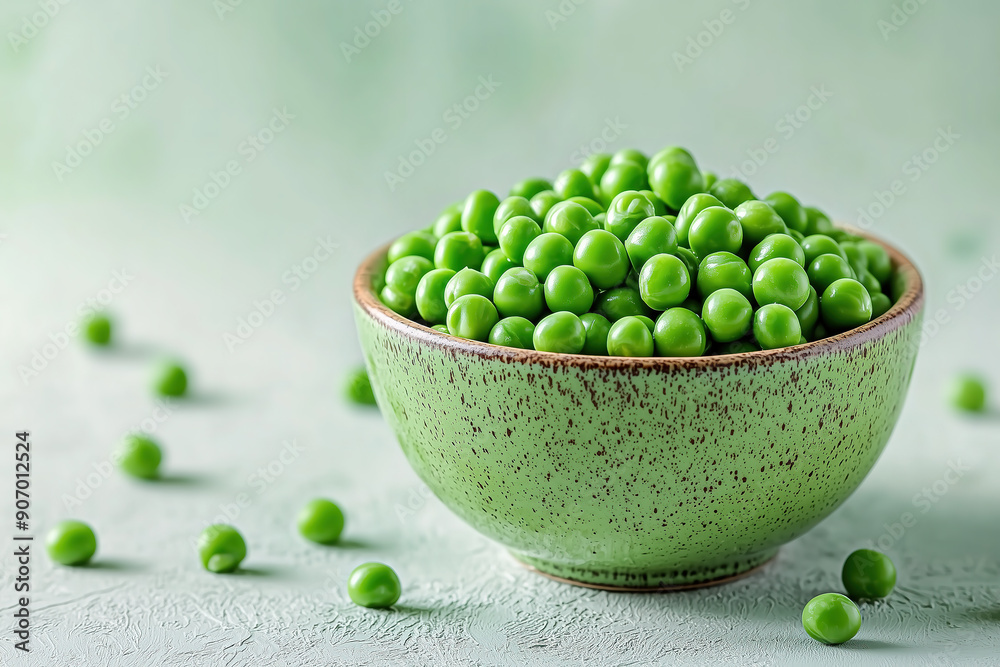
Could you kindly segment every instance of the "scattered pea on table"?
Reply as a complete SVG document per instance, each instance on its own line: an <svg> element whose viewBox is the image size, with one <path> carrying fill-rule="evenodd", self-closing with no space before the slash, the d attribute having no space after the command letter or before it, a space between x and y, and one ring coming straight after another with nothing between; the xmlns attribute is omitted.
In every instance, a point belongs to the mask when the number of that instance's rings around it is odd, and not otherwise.
<svg viewBox="0 0 1000 667"><path fill-rule="evenodd" d="M888 556L877 551L868 549L860 549L851 553L845 561L842 570L842 581L849 596L855 600L864 599L874 600L884 598L890 594L894 588L896 583L897 573L894 565Z"/></svg>
<svg viewBox="0 0 1000 667"><path fill-rule="evenodd" d="M954 378L951 382L948 390L951 404L959 410L974 413L983 411L986 406L986 385L980 377L969 373L962 373Z"/></svg>
<svg viewBox="0 0 1000 667"><path fill-rule="evenodd" d="M297 518L297 526L301 535L307 539L318 544L329 545L337 542L344 528L344 516L340 508L330 500L323 498L313 499L303 507Z"/></svg>
<svg viewBox="0 0 1000 667"><path fill-rule="evenodd" d="M205 569L214 573L229 573L235 571L247 554L246 544L242 536L234 527L224 524L213 524L204 529L198 540L198 550L201 562Z"/></svg>
<svg viewBox="0 0 1000 667"><path fill-rule="evenodd" d="M360 405L376 405L376 401L370 380L367 371L364 367L359 367L352 370L348 373L345 385L345 393L349 400Z"/></svg>
<svg viewBox="0 0 1000 667"><path fill-rule="evenodd" d="M188 384L188 380L187 373L181 365L175 362L165 362L157 368L153 384L154 390L160 395L172 397L181 397L187 392Z"/></svg>
<svg viewBox="0 0 1000 667"><path fill-rule="evenodd" d="M392 568L384 564L373 562L369 562L358 566L351 573L348 580L347 588L349 596L354 603L363 607L379 609L389 608L398 601L401 594L401 585L398 577Z"/></svg>
<svg viewBox="0 0 1000 667"><path fill-rule="evenodd" d="M159 445L149 437L138 434L130 434L125 436L124 440L114 456L117 466L124 472L134 477L145 479L155 479L159 473L159 468L162 461L162 451Z"/></svg>
<svg viewBox="0 0 1000 667"><path fill-rule="evenodd" d="M842 644L855 636L861 627L861 614L856 604L844 595L833 593L826 593L812 598L805 606L802 613L802 625L809 636L823 643L831 645Z"/></svg>
<svg viewBox="0 0 1000 667"><path fill-rule="evenodd" d="M111 342L112 326L110 318L105 313L95 313L84 319L83 328L84 335L87 341L94 345L101 346L106 346Z"/></svg>
<svg viewBox="0 0 1000 667"><path fill-rule="evenodd" d="M53 561L62 565L73 566L83 565L90 561L96 552L97 546L96 537L91 527L85 523L75 520L65 520L58 523L47 533L45 543L47 552Z"/></svg>

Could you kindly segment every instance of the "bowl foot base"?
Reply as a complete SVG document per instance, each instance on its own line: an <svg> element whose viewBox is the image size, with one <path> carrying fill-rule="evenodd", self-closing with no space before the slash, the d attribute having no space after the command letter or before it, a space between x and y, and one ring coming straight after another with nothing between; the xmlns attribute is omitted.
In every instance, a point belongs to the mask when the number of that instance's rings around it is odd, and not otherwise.
<svg viewBox="0 0 1000 667"><path fill-rule="evenodd" d="M618 592L664 592L689 590L725 584L745 577L763 568L778 553L776 548L748 556L707 566L702 564L696 568L683 568L652 572L640 572L604 570L553 563L512 552L513 558L529 570L559 582L590 588Z"/></svg>

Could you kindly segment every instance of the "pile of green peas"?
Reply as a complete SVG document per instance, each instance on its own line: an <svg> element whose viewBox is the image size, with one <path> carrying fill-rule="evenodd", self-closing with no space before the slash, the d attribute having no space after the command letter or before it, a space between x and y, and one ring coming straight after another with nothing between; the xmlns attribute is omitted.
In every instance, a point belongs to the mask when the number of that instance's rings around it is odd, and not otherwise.
<svg viewBox="0 0 1000 667"><path fill-rule="evenodd" d="M383 303L400 315L457 337L518 348L587 355L685 357L781 348L821 339L859 326L888 311L900 291L889 254L881 245L835 228L823 212L779 191L759 200L744 182L701 171L689 151L671 146L648 158L637 149L591 155L577 168L566 169L552 181L534 177L515 184L504 200L488 190L473 191L464 201L448 206L430 227L400 236L389 248L387 270L375 286Z"/></svg>

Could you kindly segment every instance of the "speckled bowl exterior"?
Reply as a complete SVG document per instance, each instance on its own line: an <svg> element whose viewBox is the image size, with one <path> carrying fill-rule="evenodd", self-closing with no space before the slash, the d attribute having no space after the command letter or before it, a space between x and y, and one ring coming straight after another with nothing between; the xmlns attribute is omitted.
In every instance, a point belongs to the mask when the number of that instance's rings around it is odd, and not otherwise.
<svg viewBox="0 0 1000 667"><path fill-rule="evenodd" d="M839 506L865 478L884 448L899 415L911 377L920 335L923 289L919 273L901 253L888 247L906 290L887 314L857 329L824 340L779 350L695 358L610 358L519 350L459 339L403 319L382 305L373 289L385 269L385 247L361 264L354 283L354 304L358 332L379 406L413 468L440 500L475 529L509 548L516 558L546 574L588 586L631 589L682 587L723 580L747 571L773 557L779 546L803 534Z"/></svg>

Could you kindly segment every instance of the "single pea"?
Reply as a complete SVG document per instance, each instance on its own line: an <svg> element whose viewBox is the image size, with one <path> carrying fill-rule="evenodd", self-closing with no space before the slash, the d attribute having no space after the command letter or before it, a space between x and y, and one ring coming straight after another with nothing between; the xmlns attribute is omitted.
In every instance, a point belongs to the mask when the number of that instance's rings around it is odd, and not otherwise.
<svg viewBox="0 0 1000 667"><path fill-rule="evenodd" d="M790 258L804 268L806 267L805 256L801 246L794 238L785 234L772 234L760 242L750 253L747 263L752 271L756 271L759 266L768 260L780 257Z"/></svg>
<svg viewBox="0 0 1000 667"><path fill-rule="evenodd" d="M674 254L684 262L692 281L696 280L697 271L700 264L700 261L690 249L680 246Z"/></svg>
<svg viewBox="0 0 1000 667"><path fill-rule="evenodd" d="M444 300L448 309L459 297L471 294L477 294L488 298L492 298L495 286L493 281L487 276L479 271L468 267L457 272L447 283L444 294Z"/></svg>
<svg viewBox="0 0 1000 667"><path fill-rule="evenodd" d="M861 240L856 242L857 247L867 256L868 269L879 283L884 283L890 278L892 271L891 259L885 248L874 242L866 240Z"/></svg>
<svg viewBox="0 0 1000 667"><path fill-rule="evenodd" d="M679 210L690 196L705 191L704 178L693 158L680 154L674 154L650 162L647 168L650 189L668 206L675 210Z"/></svg>
<svg viewBox="0 0 1000 667"><path fill-rule="evenodd" d="M875 294L881 293L882 289L881 285L868 270L858 273L858 279L865 287L869 292L870 295L874 298Z"/></svg>
<svg viewBox="0 0 1000 667"><path fill-rule="evenodd" d="M415 294L411 295L397 290L389 286L384 286L380 292L380 299L382 303L396 313L406 318L411 318L416 309Z"/></svg>
<svg viewBox="0 0 1000 667"><path fill-rule="evenodd" d="M366 369L363 367L358 367L348 372L345 383L345 393L348 399L355 403L365 405L376 405L376 401L370 379Z"/></svg>
<svg viewBox="0 0 1000 667"><path fill-rule="evenodd" d="M597 289L608 289L622 284L628 275L631 267L630 261L624 244L614 235L606 230L596 229L585 233L574 248L573 265L582 271Z"/></svg>
<svg viewBox="0 0 1000 667"><path fill-rule="evenodd" d="M344 528L344 516L340 508L332 501L322 498L310 500L300 511L297 518L297 527L301 535L310 541L320 544L329 545L337 542Z"/></svg>
<svg viewBox="0 0 1000 667"><path fill-rule="evenodd" d="M860 611L855 603L845 596L835 593L826 593L815 597L806 604L802 613L802 621L803 627L809 636L816 640L829 645L841 644L853 638L860 629L861 623Z"/></svg>
<svg viewBox="0 0 1000 667"><path fill-rule="evenodd" d="M643 323L647 328L652 335L655 329L655 324L654 320L650 317L643 315L638 315L634 317Z"/></svg>
<svg viewBox="0 0 1000 667"><path fill-rule="evenodd" d="M433 261L437 238L434 234L420 231L406 233L398 238L389 248L387 257L389 262L393 263L406 256L419 256Z"/></svg>
<svg viewBox="0 0 1000 667"><path fill-rule="evenodd" d="M739 257L730 252L720 251L706 256L701 262L697 271L696 284L702 300L717 289L730 288L736 290L748 298L751 296L751 280L755 279L746 263Z"/></svg>
<svg viewBox="0 0 1000 667"><path fill-rule="evenodd" d="M678 146L667 146L656 153L649 159L649 163L659 162L658 161L671 159L680 160L694 161L693 155L687 150Z"/></svg>
<svg viewBox="0 0 1000 667"><path fill-rule="evenodd" d="M484 242L490 244L495 244L497 240L493 225L493 219L500 202L495 194L487 190L476 190L467 197L462 213L462 229L467 232L475 234Z"/></svg>
<svg viewBox="0 0 1000 667"><path fill-rule="evenodd" d="M846 260L847 257L839 243L827 235L817 234L804 237L801 245L805 258L806 266L810 265L818 256L825 254L834 254Z"/></svg>
<svg viewBox="0 0 1000 667"><path fill-rule="evenodd" d="M543 232L537 222L528 216L515 216L504 223L500 229L498 236L499 246L507 258L516 263L520 264L523 260L524 253L529 244Z"/></svg>
<svg viewBox="0 0 1000 667"><path fill-rule="evenodd" d="M433 232L435 236L439 240L449 233L462 231L461 222L461 209L457 210L446 210L437 218L433 224Z"/></svg>
<svg viewBox="0 0 1000 667"><path fill-rule="evenodd" d="M654 214L657 216L665 216L667 213L667 207L665 203L650 190L642 190L638 191L645 196L653 204L654 210Z"/></svg>
<svg viewBox="0 0 1000 667"><path fill-rule="evenodd" d="M688 245L688 236L691 224L696 216L702 211L710 207L723 207L724 205L719 199L709 194L703 193L699 193L693 195L686 200L679 210L674 225L679 245Z"/></svg>
<svg viewBox="0 0 1000 667"><path fill-rule="evenodd" d="M122 443L115 453L113 459L118 467L124 472L135 477L145 479L152 479L158 476L159 467L162 460L162 452L160 446L150 438L137 434L127 434Z"/></svg>
<svg viewBox="0 0 1000 667"><path fill-rule="evenodd" d="M833 254L822 254L815 258L808 266L807 274L811 283L816 289L818 293L822 294L828 286L837 280L846 278L855 279L855 274L849 264L843 257Z"/></svg>
<svg viewBox="0 0 1000 667"><path fill-rule="evenodd" d="M535 214L535 220L543 221L553 206L562 201L562 198L557 195L553 190L547 190L536 194L530 200L531 206Z"/></svg>
<svg viewBox="0 0 1000 667"><path fill-rule="evenodd" d="M835 281L825 288L820 299L820 309L822 318L825 325L832 330L844 331L854 328L870 321L873 308L870 296L861 283L849 278L842 278Z"/></svg>
<svg viewBox="0 0 1000 667"><path fill-rule="evenodd" d="M896 569L889 557L877 551L868 549L860 549L851 553L846 560L842 569L842 579L845 589L850 597L854 599L880 599L889 595L895 586L897 577Z"/></svg>
<svg viewBox="0 0 1000 667"><path fill-rule="evenodd" d="M804 233L807 228L807 215L805 210L796 198L785 192L774 192L764 199L778 214L784 221L788 229Z"/></svg>
<svg viewBox="0 0 1000 667"><path fill-rule="evenodd" d="M646 169L648 162L647 156L639 150L631 148L624 148L616 152L610 160L610 164L619 164L625 162L632 162Z"/></svg>
<svg viewBox="0 0 1000 667"><path fill-rule="evenodd" d="M800 324L800 329L803 335L809 337L812 333L819 319L819 297L814 287L810 286L808 292L807 298L804 304L795 311Z"/></svg>
<svg viewBox="0 0 1000 667"><path fill-rule="evenodd" d="M722 204L731 209L734 209L744 202L750 200L756 199L756 197L747 185L738 179L730 178L717 180L707 191L713 196L720 200Z"/></svg>
<svg viewBox="0 0 1000 667"><path fill-rule="evenodd" d="M541 314L544 304L544 289L534 273L527 268L517 267L505 272L497 282L492 297L495 305L500 315L506 318L517 316L533 320Z"/></svg>
<svg viewBox="0 0 1000 667"><path fill-rule="evenodd" d="M519 264L512 261L498 248L488 253L484 259L481 269L481 272L494 283L509 269L518 267Z"/></svg>
<svg viewBox="0 0 1000 667"><path fill-rule="evenodd" d="M701 356L705 352L708 342L704 324L699 315L684 307L677 307L666 310L659 316L656 322L653 334L656 350L660 356L669 357L686 357Z"/></svg>
<svg viewBox="0 0 1000 667"><path fill-rule="evenodd" d="M349 596L354 603L362 607L380 609L389 608L397 602L401 594L401 586L398 576L389 566L380 563L370 562L360 565L352 571L349 577L347 587Z"/></svg>
<svg viewBox="0 0 1000 667"><path fill-rule="evenodd" d="M473 233L461 231L449 233L440 238L435 250L434 263L437 268L447 268L457 272L464 268L480 268L485 255L481 239Z"/></svg>
<svg viewBox="0 0 1000 667"><path fill-rule="evenodd" d="M718 175L711 171L703 171L702 175L705 182L705 188L708 192L714 184L718 181Z"/></svg>
<svg viewBox="0 0 1000 667"><path fill-rule="evenodd" d="M872 319L878 318L890 310L892 304L888 296L880 292L869 292L872 300Z"/></svg>
<svg viewBox="0 0 1000 667"><path fill-rule="evenodd" d="M567 199L566 201L575 203L582 206L593 216L599 215L605 212L604 207L594 199L583 196L575 196Z"/></svg>
<svg viewBox="0 0 1000 667"><path fill-rule="evenodd" d="M593 310L607 318L610 322L614 322L626 316L648 315L653 312L643 301L638 289L624 286L604 291L595 299Z"/></svg>
<svg viewBox="0 0 1000 667"><path fill-rule="evenodd" d="M645 264L639 275L639 292L644 303L652 309L662 311L679 305L687 299L690 293L692 285L691 278L683 261L674 255L660 254L651 258Z"/></svg>
<svg viewBox="0 0 1000 667"><path fill-rule="evenodd" d="M178 397L182 396L186 393L188 385L188 380L187 375L183 367L175 362L165 362L157 368L154 375L153 386L155 392L163 396Z"/></svg>
<svg viewBox="0 0 1000 667"><path fill-rule="evenodd" d="M733 210L739 220L743 231L743 243L752 248L758 244L771 234L787 232L787 227L782 219L771 206L764 202L756 200L749 200L742 203Z"/></svg>
<svg viewBox="0 0 1000 667"><path fill-rule="evenodd" d="M754 273L752 286L754 298L759 305L774 304L781 304L793 310L801 308L807 301L811 287L809 277L806 272L798 263L791 259L779 257L767 261L760 265Z"/></svg>
<svg viewBox="0 0 1000 667"><path fill-rule="evenodd" d="M450 334L449 330L445 324L434 324L431 328L436 331L440 333L446 334Z"/></svg>
<svg viewBox="0 0 1000 667"><path fill-rule="evenodd" d="M659 254L676 254L678 246L677 235L673 225L667 218L660 216L653 216L645 219L638 224L628 236L624 245L629 259L634 270L638 273L647 261L652 257Z"/></svg>
<svg viewBox="0 0 1000 667"><path fill-rule="evenodd" d="M537 323L533 335L533 342L535 350L573 354L579 354L583 350L586 343L586 329L579 316L567 311L562 311L549 314Z"/></svg>
<svg viewBox="0 0 1000 667"><path fill-rule="evenodd" d="M820 210L814 207L803 207L806 214L806 228L802 230L805 235L822 234L827 234L835 229L828 216Z"/></svg>
<svg viewBox="0 0 1000 667"><path fill-rule="evenodd" d="M951 404L956 408L968 412L982 412L986 406L986 385L980 377L967 373L963 373L954 378L950 384L948 391Z"/></svg>
<svg viewBox="0 0 1000 667"><path fill-rule="evenodd" d="M793 309L778 303L771 303L760 307L754 315L753 328L754 338L764 350L786 347L798 344L801 338L801 327Z"/></svg>
<svg viewBox="0 0 1000 667"><path fill-rule="evenodd" d="M48 555L53 561L62 565L73 566L85 565L96 554L97 542L94 532L90 526L80 521L72 520L63 520L58 523L47 533L45 542Z"/></svg>
<svg viewBox="0 0 1000 667"><path fill-rule="evenodd" d="M541 280L545 280L550 272L556 267L566 265L573 265L573 245L565 236L555 233L543 233L529 243L524 253L523 260L524 267L532 271Z"/></svg>
<svg viewBox="0 0 1000 667"><path fill-rule="evenodd" d="M457 275L455 271L446 268L429 270L419 281L415 294L415 305L421 317L426 321L433 324L443 323L446 318L448 307L445 297L446 288L452 278Z"/></svg>
<svg viewBox="0 0 1000 667"><path fill-rule="evenodd" d="M586 339L582 353L589 355L607 356L608 352L608 335L611 328L611 324L607 318L598 313L588 312L581 316L580 319L584 326L586 333Z"/></svg>
<svg viewBox="0 0 1000 667"><path fill-rule="evenodd" d="M492 328L488 339L491 344L522 349L533 349L533 334L535 326L531 321L523 317L515 316L502 319Z"/></svg>
<svg viewBox="0 0 1000 667"><path fill-rule="evenodd" d="M861 276L868 271L868 265L867 256L862 250L858 248L856 242L846 242L841 245L845 257L857 276Z"/></svg>
<svg viewBox="0 0 1000 667"><path fill-rule="evenodd" d="M501 229L506 222L516 217L527 217L537 223L536 214L528 199L518 196L511 196L501 201L496 210L493 217L493 229L498 238Z"/></svg>
<svg viewBox="0 0 1000 667"><path fill-rule="evenodd" d="M794 230L790 229L787 233L800 244L804 241L805 236L800 232L798 230Z"/></svg>
<svg viewBox="0 0 1000 667"><path fill-rule="evenodd" d="M720 342L728 342L737 340L747 334L751 329L753 311L749 300L737 291L732 289L721 289L710 294L704 301L702 311L702 319L714 340Z"/></svg>
<svg viewBox="0 0 1000 667"><path fill-rule="evenodd" d="M714 252L724 251L735 253L739 253L743 239L743 230L734 212L725 207L710 207L701 211L692 221L688 234L688 244L693 253L701 259Z"/></svg>
<svg viewBox="0 0 1000 667"><path fill-rule="evenodd" d="M564 199L580 196L582 197L593 198L595 194L594 186L589 179L587 175L578 169L572 168L563 171L556 178L553 185L553 189L558 195Z"/></svg>
<svg viewBox="0 0 1000 667"><path fill-rule="evenodd" d="M104 346L110 344L112 326L109 317L103 313L97 312L85 318L82 328L85 337L87 341L95 345Z"/></svg>
<svg viewBox="0 0 1000 667"><path fill-rule="evenodd" d="M435 267L426 257L411 255L399 259L391 264L387 269L385 279L386 285L397 292L413 299L418 285L423 276Z"/></svg>
<svg viewBox="0 0 1000 667"><path fill-rule="evenodd" d="M606 153L592 153L586 157L580 166L580 170L587 176L593 186L599 186L602 177L610 165L612 156Z"/></svg>
<svg viewBox="0 0 1000 667"><path fill-rule="evenodd" d="M225 524L213 524L204 529L198 540L198 549L201 562L205 569L214 573L229 573L235 571L247 554L246 544L241 534L233 526Z"/></svg>
<svg viewBox="0 0 1000 667"><path fill-rule="evenodd" d="M609 166L602 176L598 190L601 201L606 204L613 201L615 197L624 192L650 189L645 168L632 162L627 161Z"/></svg>
<svg viewBox="0 0 1000 667"><path fill-rule="evenodd" d="M652 202L644 195L637 191L626 191L616 195L609 205L606 214L604 228L613 234L620 240L624 242L635 228L644 220L655 215L655 208Z"/></svg>
<svg viewBox="0 0 1000 667"><path fill-rule="evenodd" d="M484 342L488 340L489 334L499 319L496 308L489 298L478 294L467 294L456 299L449 307L446 323L449 331L453 336Z"/></svg>
<svg viewBox="0 0 1000 667"><path fill-rule="evenodd" d="M543 233L557 233L566 237L575 246L582 236L589 231L599 229L600 225L593 217L587 209L575 202L563 201L553 206L547 215L543 227Z"/></svg>
<svg viewBox="0 0 1000 667"><path fill-rule="evenodd" d="M612 325L607 338L607 347L609 356L638 357L646 357L653 356L654 350L654 343L652 334L646 324L639 317L629 316L619 320Z"/></svg>
<svg viewBox="0 0 1000 667"><path fill-rule="evenodd" d="M519 196L530 200L536 195L541 192L552 189L552 183L545 179L541 178L528 178L519 182L512 187L509 193L510 196Z"/></svg>
<svg viewBox="0 0 1000 667"><path fill-rule="evenodd" d="M549 273L544 284L544 295L546 304L551 312L568 311L579 316L589 311L594 301L594 290L586 274L574 266L558 266Z"/></svg>

